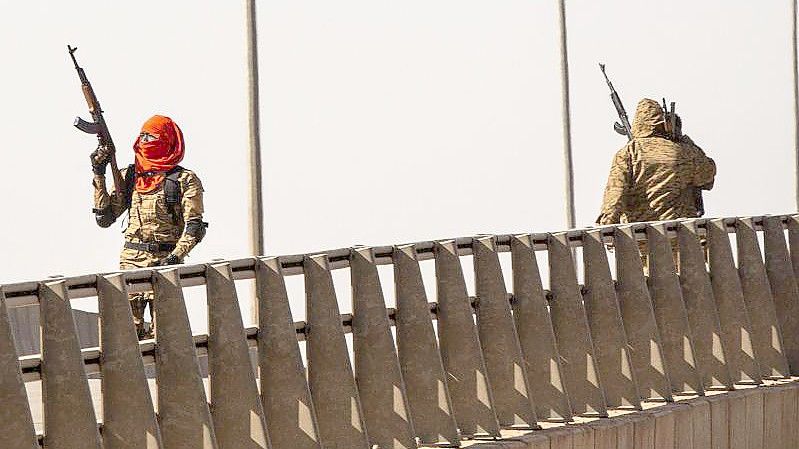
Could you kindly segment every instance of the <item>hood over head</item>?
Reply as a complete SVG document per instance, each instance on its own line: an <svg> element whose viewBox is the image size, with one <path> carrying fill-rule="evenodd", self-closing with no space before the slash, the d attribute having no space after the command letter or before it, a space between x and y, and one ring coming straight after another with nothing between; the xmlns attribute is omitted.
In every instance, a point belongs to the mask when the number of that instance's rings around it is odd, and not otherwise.
<svg viewBox="0 0 799 449"><path fill-rule="evenodd" d="M135 154L136 190L141 193L147 193L156 189L163 181L167 172L177 166L184 157L184 144L182 132L176 123L168 117L156 115L146 121L142 127L141 133L134 143L133 147Z"/></svg>
<svg viewBox="0 0 799 449"><path fill-rule="evenodd" d="M638 103L631 129L633 137L638 138L649 137L657 135L661 136L665 135L665 118L663 110L657 101L645 98Z"/></svg>

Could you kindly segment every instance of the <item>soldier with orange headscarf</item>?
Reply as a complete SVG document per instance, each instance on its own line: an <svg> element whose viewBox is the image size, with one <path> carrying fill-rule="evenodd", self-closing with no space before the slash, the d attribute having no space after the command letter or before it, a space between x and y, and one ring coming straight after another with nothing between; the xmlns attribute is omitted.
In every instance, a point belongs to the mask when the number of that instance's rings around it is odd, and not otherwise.
<svg viewBox="0 0 799 449"><path fill-rule="evenodd" d="M125 233L125 241L120 256L120 269L128 269L177 264L182 262L192 248L204 238L207 225L202 219L203 209L203 188L200 180L195 173L178 165L183 158L185 149L183 135L177 124L168 117L156 115L145 122L133 146L135 163L122 170L124 185L119 192L108 193L105 182L105 173L112 151L102 146L92 153L91 159L94 176L94 211L97 224L102 227L108 227L127 210L129 219ZM145 329L144 312L147 305L152 303L152 293L131 294L131 305L139 338L151 338L153 329Z"/></svg>

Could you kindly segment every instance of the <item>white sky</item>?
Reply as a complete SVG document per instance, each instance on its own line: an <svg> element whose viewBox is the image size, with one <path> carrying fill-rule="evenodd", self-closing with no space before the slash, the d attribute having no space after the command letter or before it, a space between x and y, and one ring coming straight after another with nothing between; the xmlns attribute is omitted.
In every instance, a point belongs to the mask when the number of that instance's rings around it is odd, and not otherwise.
<svg viewBox="0 0 799 449"><path fill-rule="evenodd" d="M262 136L267 253L276 255L362 244L387 244L475 234L559 230L565 226L557 14L555 1L387 0L275 0L258 4ZM117 145L120 165L132 162L131 142L145 119L156 113L171 116L184 130L188 150L183 165L196 171L204 182L208 235L186 262L248 256L247 221L248 201L246 63L243 2L180 1L58 2L0 0L0 130L3 159L0 283L37 279L54 274L72 275L116 269L122 237L120 223L103 230L93 223L89 155L96 141L71 127L75 115L89 116L65 45L78 45L77 56L96 89ZM716 160L719 170L714 190L704 196L709 217L795 211L790 1L567 1L571 78L572 126L578 227L590 225L597 215L611 157L625 141L610 128L616 117L597 63L603 61L630 114L641 97L675 99L686 131ZM202 328L202 309L191 307L192 321ZM299 297L294 299L295 318L303 312Z"/></svg>

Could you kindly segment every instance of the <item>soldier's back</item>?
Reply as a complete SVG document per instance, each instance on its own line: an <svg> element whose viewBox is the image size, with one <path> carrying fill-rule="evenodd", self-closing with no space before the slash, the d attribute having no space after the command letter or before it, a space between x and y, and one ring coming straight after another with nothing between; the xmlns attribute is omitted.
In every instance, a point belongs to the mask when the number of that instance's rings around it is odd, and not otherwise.
<svg viewBox="0 0 799 449"><path fill-rule="evenodd" d="M683 146L665 138L654 136L633 139L626 149L629 153L632 171L631 175L633 181L626 216L628 222L641 221L666 220L694 216L695 212L692 183L694 170L693 163L693 153Z"/></svg>

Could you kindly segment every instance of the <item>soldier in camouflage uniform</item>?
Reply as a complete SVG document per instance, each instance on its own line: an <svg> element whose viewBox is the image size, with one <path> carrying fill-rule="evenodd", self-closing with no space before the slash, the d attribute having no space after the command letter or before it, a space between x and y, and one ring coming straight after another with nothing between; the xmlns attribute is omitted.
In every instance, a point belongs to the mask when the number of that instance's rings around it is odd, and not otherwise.
<svg viewBox="0 0 799 449"><path fill-rule="evenodd" d="M135 163L122 170L124 185L121 194L107 192L105 181L105 171L113 150L103 147L98 148L91 156L94 178L94 211L97 224L102 227L108 227L127 210L129 219L125 234L125 243L120 255L120 269L129 269L178 264L182 262L189 252L204 237L207 224L202 220L203 208L203 188L200 180L195 173L178 165L184 154L183 134L177 124L167 117L156 115L145 122L133 147L135 154ZM140 339L152 337L154 327L145 328L144 315L145 307L149 305L153 324L156 320L152 313L152 292L134 294L130 296L135 325Z"/></svg>
<svg viewBox="0 0 799 449"><path fill-rule="evenodd" d="M700 213L696 199L696 189L712 189L716 168L715 163L686 135L676 142L668 139L664 112L656 101L644 98L638 104L631 128L633 137L614 157L604 195L601 213L597 220L599 225L634 222L667 220L697 217Z"/></svg>

